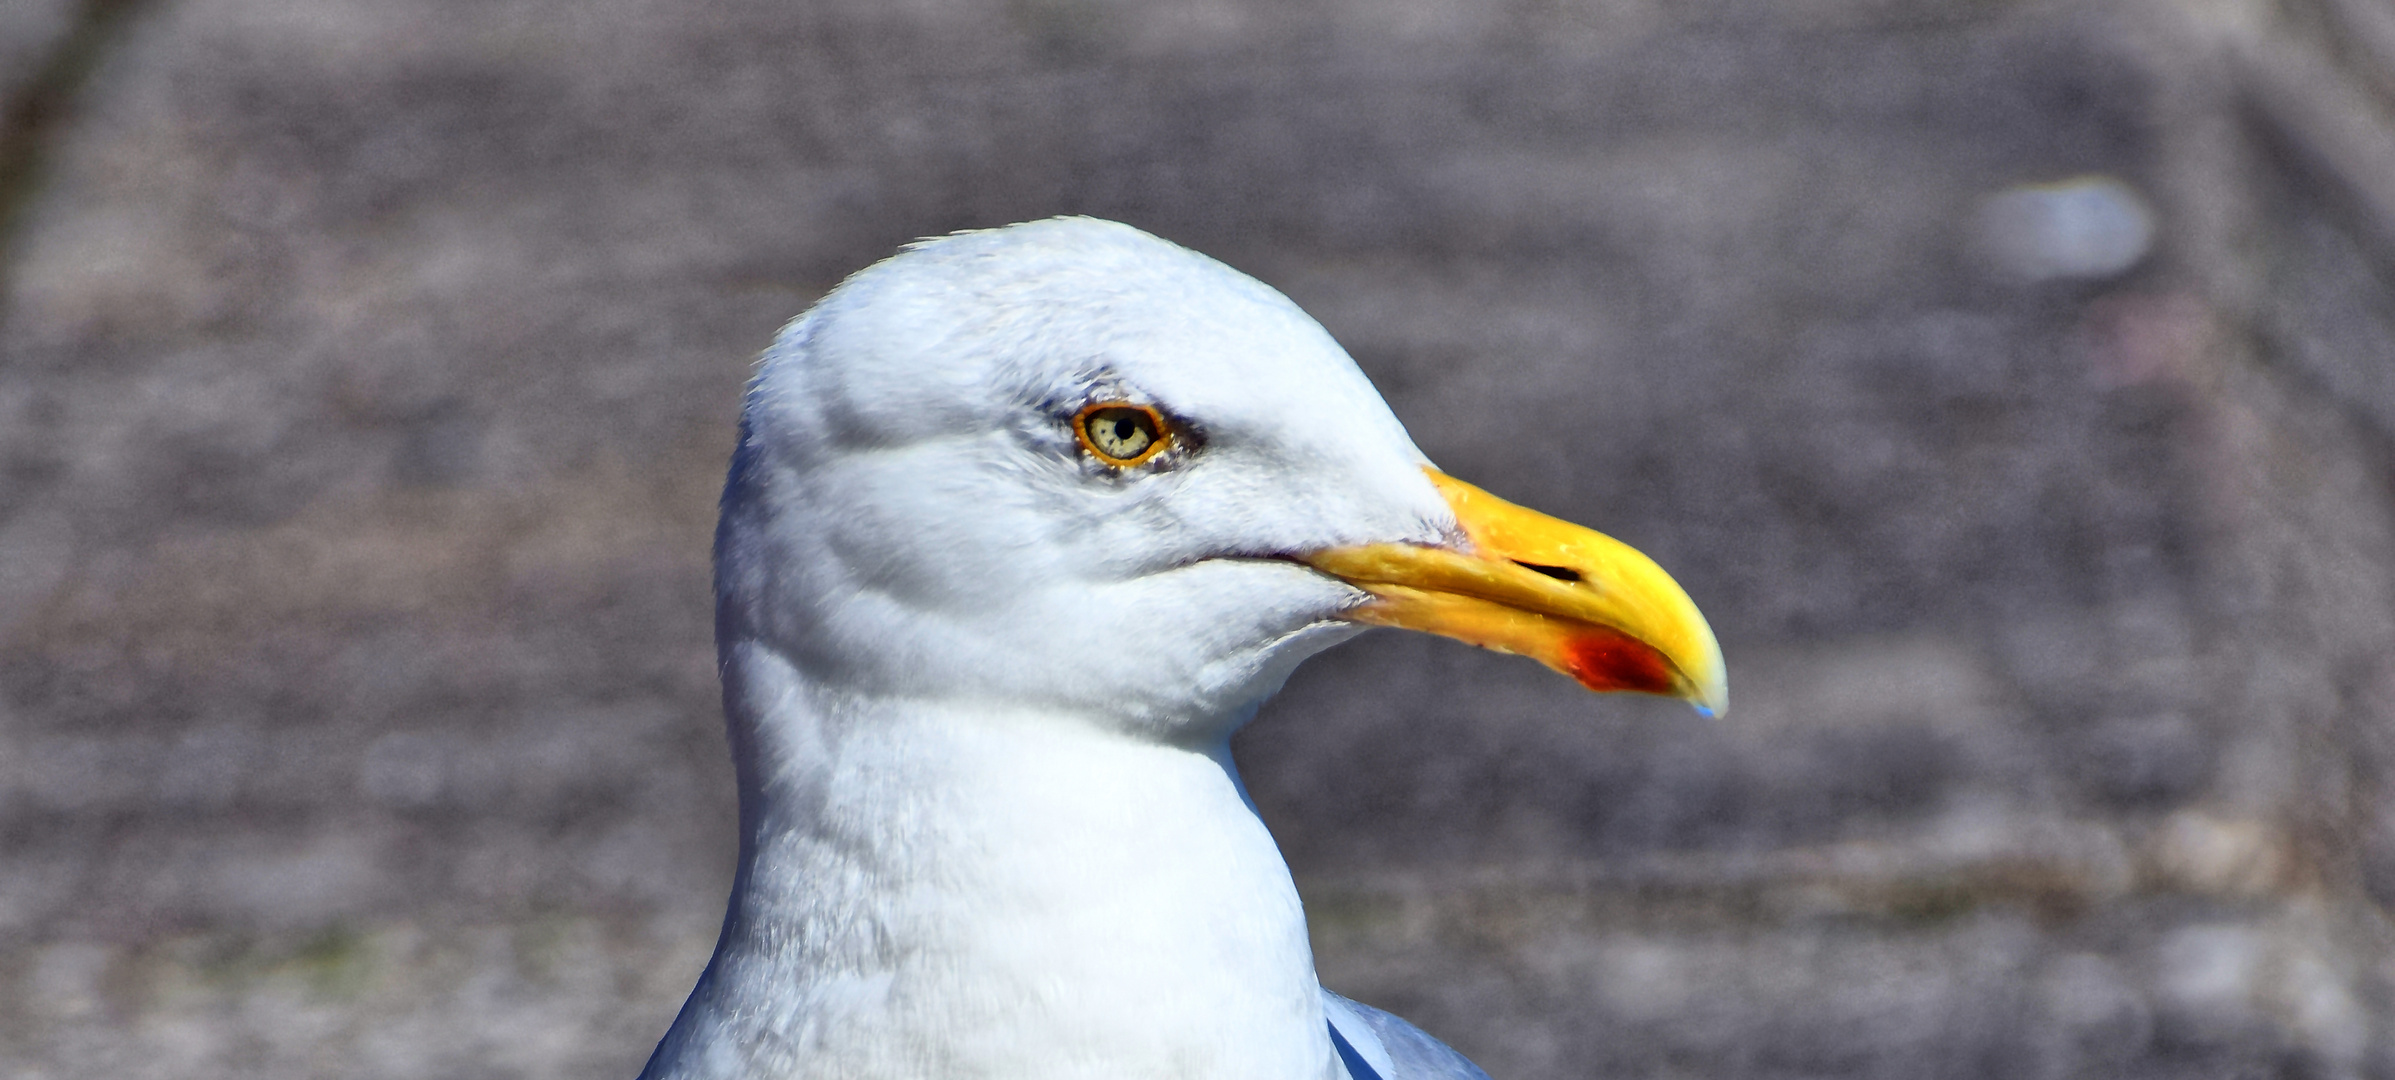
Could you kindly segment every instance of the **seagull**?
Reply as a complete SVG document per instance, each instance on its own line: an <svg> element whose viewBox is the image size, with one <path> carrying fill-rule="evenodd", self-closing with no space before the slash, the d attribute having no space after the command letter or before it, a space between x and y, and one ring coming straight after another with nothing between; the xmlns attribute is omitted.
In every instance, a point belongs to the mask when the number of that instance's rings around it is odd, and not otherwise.
<svg viewBox="0 0 2395 1080"><path fill-rule="evenodd" d="M644 1080L1215 1077L1224 1080L1487 1080L1465 1057L1403 1020L1320 987L1292 875L1243 786L1227 742L1302 660L1373 625L1421 630L1538 660L1591 688L1677 696L1710 713L1727 703L1721 651L1698 608L1656 563L1612 538L1504 501L1435 469L1352 360L1323 328L1277 291L1208 257L1112 221L1055 218L922 241L848 278L775 337L747 391L715 543L718 652L741 813L737 874L715 954L642 1074Z"/></svg>

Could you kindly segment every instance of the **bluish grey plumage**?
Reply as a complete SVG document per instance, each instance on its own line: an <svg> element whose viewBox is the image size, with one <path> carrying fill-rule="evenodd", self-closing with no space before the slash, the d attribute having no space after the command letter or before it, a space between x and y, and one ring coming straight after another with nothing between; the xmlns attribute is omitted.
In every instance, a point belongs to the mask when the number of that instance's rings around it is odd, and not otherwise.
<svg viewBox="0 0 2395 1080"><path fill-rule="evenodd" d="M1360 1061L1343 1061L1352 1080L1490 1080L1487 1074L1459 1053L1407 1021L1385 1011L1348 999L1326 988L1321 991L1326 1019L1342 1041L1352 1047Z"/></svg>

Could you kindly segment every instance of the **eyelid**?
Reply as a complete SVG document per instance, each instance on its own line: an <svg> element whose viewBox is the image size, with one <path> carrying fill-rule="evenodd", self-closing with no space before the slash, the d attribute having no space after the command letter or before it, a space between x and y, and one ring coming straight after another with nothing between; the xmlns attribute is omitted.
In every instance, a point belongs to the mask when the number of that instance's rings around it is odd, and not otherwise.
<svg viewBox="0 0 2395 1080"><path fill-rule="evenodd" d="M1162 411L1153 406L1126 400L1101 400L1085 405L1075 413L1071 425L1075 439L1086 453L1111 466L1128 468L1146 464L1177 443L1177 430ZM1128 409L1144 414L1154 428L1155 438L1135 457L1123 458L1108 454L1095 445L1088 432L1089 423L1096 414L1111 409Z"/></svg>

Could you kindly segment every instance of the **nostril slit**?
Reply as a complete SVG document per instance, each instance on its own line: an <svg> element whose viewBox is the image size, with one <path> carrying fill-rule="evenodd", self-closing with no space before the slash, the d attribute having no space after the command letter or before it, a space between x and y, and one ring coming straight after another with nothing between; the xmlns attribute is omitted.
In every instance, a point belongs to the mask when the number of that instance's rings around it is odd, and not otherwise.
<svg viewBox="0 0 2395 1080"><path fill-rule="evenodd" d="M1582 576L1578 571L1565 567L1530 563L1519 560L1512 560L1519 566L1537 573L1565 582L1576 583L1582 581Z"/></svg>

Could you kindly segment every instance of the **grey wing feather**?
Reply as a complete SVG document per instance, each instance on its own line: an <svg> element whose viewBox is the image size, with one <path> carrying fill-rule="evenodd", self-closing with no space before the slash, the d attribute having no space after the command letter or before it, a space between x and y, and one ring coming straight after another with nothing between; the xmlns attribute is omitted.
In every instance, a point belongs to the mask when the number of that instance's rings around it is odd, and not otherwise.
<svg viewBox="0 0 2395 1080"><path fill-rule="evenodd" d="M1400 1017L1322 989L1322 998L1336 1044L1344 1042L1341 1056L1354 1080L1490 1080L1486 1073L1453 1049Z"/></svg>

